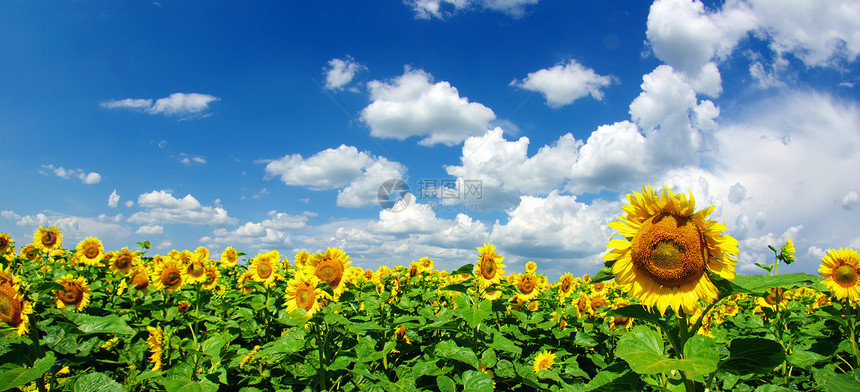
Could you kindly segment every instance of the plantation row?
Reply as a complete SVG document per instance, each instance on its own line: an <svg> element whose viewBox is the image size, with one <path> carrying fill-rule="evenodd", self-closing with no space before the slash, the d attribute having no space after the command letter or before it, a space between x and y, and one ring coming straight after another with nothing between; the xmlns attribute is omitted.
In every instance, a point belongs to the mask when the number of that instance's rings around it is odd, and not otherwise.
<svg viewBox="0 0 860 392"><path fill-rule="evenodd" d="M58 227L39 228L31 242L18 249L10 236L0 232L0 322L5 324L0 342L0 390L137 391L453 391L730 390L735 391L854 390L860 381L860 358L857 346L858 252L848 249L829 251L822 261L821 277L804 274L777 275L778 264L794 261L790 240L780 251L774 248L775 260L768 275L734 276L737 241L722 233L726 227L705 219L711 209L693 212L693 200L664 189L659 195L649 188L629 194L625 214L610 224L623 237L610 240L606 266L592 277L564 275L552 282L530 261L526 273L508 273L493 244L477 248L476 260L452 272L439 271L427 257L407 265L368 270L352 265L347 254L338 249L284 256L275 251L249 257L230 248L215 256L205 248L149 256L149 243L106 253L99 239L89 238L66 250Z"/></svg>

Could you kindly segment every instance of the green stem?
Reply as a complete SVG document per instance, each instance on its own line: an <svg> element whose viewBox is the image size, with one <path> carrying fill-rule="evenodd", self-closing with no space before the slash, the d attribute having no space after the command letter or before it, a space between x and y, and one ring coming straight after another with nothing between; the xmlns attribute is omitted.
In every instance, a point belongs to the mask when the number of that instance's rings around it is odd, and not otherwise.
<svg viewBox="0 0 860 392"><path fill-rule="evenodd" d="M40 334L37 324L38 320L37 316L34 314L30 316L33 319L31 323L30 330L29 334L34 346L34 350L37 358L41 358L43 355L43 351L40 342L39 334ZM38 377L35 381L38 388L39 392L46 392L46 390L43 377ZM36 359L34 359L30 366L34 364Z"/></svg>
<svg viewBox="0 0 860 392"><path fill-rule="evenodd" d="M315 323L314 328L317 336L318 350L319 359L318 378L320 386L320 391L323 391L327 389L326 385L325 374L326 373L325 366L324 350L325 348L325 338L323 337L323 333L319 325Z"/></svg>
<svg viewBox="0 0 860 392"><path fill-rule="evenodd" d="M683 359L683 349L690 335L689 325L688 327L687 317L683 310L684 309L679 309L679 317L680 351L678 354L679 358ZM695 380L690 377L689 376L686 371L681 371L683 382L684 380L685 390L689 392L695 392Z"/></svg>
<svg viewBox="0 0 860 392"><path fill-rule="evenodd" d="M661 318L659 324L664 333L664 335L669 341L675 351L677 356L683 359L683 343L679 343L679 339L671 333L668 324L665 319ZM695 392L695 386L694 381L688 378L686 372L682 371L680 373L686 392ZM686 320L681 329L682 330L686 329ZM686 333L683 333L684 337L683 342L686 342Z"/></svg>
<svg viewBox="0 0 860 392"><path fill-rule="evenodd" d="M858 345L857 338L855 333L856 325L856 318L853 311L853 306L849 304L849 332L851 344L852 352L855 360L855 364L860 368L860 356L858 356Z"/></svg>

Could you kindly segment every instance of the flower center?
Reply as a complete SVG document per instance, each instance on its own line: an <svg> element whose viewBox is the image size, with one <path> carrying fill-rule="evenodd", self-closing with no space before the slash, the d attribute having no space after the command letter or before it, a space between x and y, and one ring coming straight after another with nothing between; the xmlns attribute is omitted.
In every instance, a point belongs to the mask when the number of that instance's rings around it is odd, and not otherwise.
<svg viewBox="0 0 860 392"><path fill-rule="evenodd" d="M666 213L662 213L642 223L632 242L632 261L644 274L649 276L653 281L665 286L675 287L698 280L704 274L707 257L707 249L702 235L699 229L691 219Z"/></svg>
<svg viewBox="0 0 860 392"><path fill-rule="evenodd" d="M531 277L526 277L519 283L518 287L521 293L527 295L533 292L535 288L534 282L533 282Z"/></svg>
<svg viewBox="0 0 860 392"><path fill-rule="evenodd" d="M10 324L17 327L21 321L21 316L22 308L21 303L18 299L14 298L15 293L10 286L0 286L0 322Z"/></svg>
<svg viewBox="0 0 860 392"><path fill-rule="evenodd" d="M315 294L313 291L313 289L308 286L299 289L296 295L296 302L298 306L308 311L310 310L314 302L315 298Z"/></svg>
<svg viewBox="0 0 860 392"><path fill-rule="evenodd" d="M140 290L138 291L145 289L149 284L149 279L143 273L139 273L135 275L134 276L132 280L132 285L134 285L135 289Z"/></svg>
<svg viewBox="0 0 860 392"><path fill-rule="evenodd" d="M317 265L316 270L316 276L327 283L333 288L339 287L339 285L343 276L343 272L341 264L335 261L329 260L324 260Z"/></svg>
<svg viewBox="0 0 860 392"><path fill-rule="evenodd" d="M131 259L129 256L125 255L120 255L117 259L115 263L115 267L119 270L125 270L129 268L131 264Z"/></svg>
<svg viewBox="0 0 860 392"><path fill-rule="evenodd" d="M181 274L177 271L168 271L162 280L162 283L167 286L173 286L178 284L181 280Z"/></svg>
<svg viewBox="0 0 860 392"><path fill-rule="evenodd" d="M196 277L202 277L205 272L204 266L199 262L193 262L189 267L188 272L191 276Z"/></svg>
<svg viewBox="0 0 860 392"><path fill-rule="evenodd" d="M207 286L211 285L215 282L216 278L216 276L214 272L212 271L208 271L207 269L206 273L207 279L205 283Z"/></svg>
<svg viewBox="0 0 860 392"><path fill-rule="evenodd" d="M566 279L564 279L561 284L561 288L562 292L566 293L570 290L571 286L571 284L570 280Z"/></svg>
<svg viewBox="0 0 860 392"><path fill-rule="evenodd" d="M267 262L262 262L257 264L257 268L256 269L258 276L262 279L267 279L272 273L272 269L270 264L266 261Z"/></svg>
<svg viewBox="0 0 860 392"><path fill-rule="evenodd" d="M834 270L834 272L832 275L834 281L843 287L850 287L854 285L858 280L858 271L854 266L846 264L842 264Z"/></svg>
<svg viewBox="0 0 860 392"><path fill-rule="evenodd" d="M77 284L72 282L65 285L65 290L59 292L58 295L61 301L68 305L72 304L76 304L83 299L81 288Z"/></svg>
<svg viewBox="0 0 860 392"><path fill-rule="evenodd" d="M54 232L50 231L45 231L42 235L41 240L42 244L47 247L50 247L54 245L57 241L57 236Z"/></svg>
<svg viewBox="0 0 860 392"><path fill-rule="evenodd" d="M97 245L92 244L88 244L90 245L87 245L83 252L86 258L91 259L93 259L97 257L99 253L99 249Z"/></svg>
<svg viewBox="0 0 860 392"><path fill-rule="evenodd" d="M546 370L550 368L552 364L553 360L549 358L545 358L540 361L538 367L539 370Z"/></svg>
<svg viewBox="0 0 860 392"><path fill-rule="evenodd" d="M0 253L2 253L6 251L9 245L9 241L4 237L0 236Z"/></svg>
<svg viewBox="0 0 860 392"><path fill-rule="evenodd" d="M496 274L496 266L495 262L491 257L487 256L482 261L481 266L481 270L482 276L486 279L493 279Z"/></svg>

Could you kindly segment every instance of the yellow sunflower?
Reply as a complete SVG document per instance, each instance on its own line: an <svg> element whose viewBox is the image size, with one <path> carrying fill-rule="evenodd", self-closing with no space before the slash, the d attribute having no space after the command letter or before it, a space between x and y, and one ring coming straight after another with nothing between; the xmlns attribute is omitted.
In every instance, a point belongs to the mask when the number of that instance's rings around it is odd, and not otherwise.
<svg viewBox="0 0 860 392"><path fill-rule="evenodd" d="M718 292L706 273L707 269L726 279L734 279L738 243L733 237L720 233L727 230L726 226L705 218L713 211L713 206L695 213L695 202L691 192L689 199L683 194L676 195L665 186L659 195L649 186L643 188L642 193L633 192L627 195L630 204L622 207L626 214L608 225L619 232L623 239L611 239L607 246L613 248L602 259L613 263L612 270L617 284L624 287L645 306L656 308L663 315L668 307L691 315L698 309L700 300L711 302L717 298Z"/></svg>
<svg viewBox="0 0 860 392"><path fill-rule="evenodd" d="M300 308L305 310L310 317L314 314L321 308L321 301L327 298L328 294L324 291L318 288L318 284L322 281L315 275L306 273L300 270L288 283L286 291L286 300L287 312L290 313Z"/></svg>
<svg viewBox="0 0 860 392"><path fill-rule="evenodd" d="M277 250L264 253L259 253L251 262L251 266L249 270L253 272L252 279L255 281L260 282L267 288L271 287L277 279L282 278L276 271L278 265L280 261L280 254Z"/></svg>
<svg viewBox="0 0 860 392"><path fill-rule="evenodd" d="M559 281L557 285L558 287L558 300L562 301L574 293L575 278L569 273L565 273L565 274L561 276Z"/></svg>
<svg viewBox="0 0 860 392"><path fill-rule="evenodd" d="M185 283L190 285L207 282L208 278L206 272L206 258L201 258L203 254L195 253L190 263L186 264L185 279Z"/></svg>
<svg viewBox="0 0 860 392"><path fill-rule="evenodd" d="M186 267L178 260L171 258L162 259L162 262L155 264L150 280L152 281L152 286L157 290L165 290L168 292L178 291L184 284Z"/></svg>
<svg viewBox="0 0 860 392"><path fill-rule="evenodd" d="M42 226L34 233L34 239L33 244L40 250L47 253L54 249L58 249L62 247L62 240L63 234L58 227L53 225L46 228Z"/></svg>
<svg viewBox="0 0 860 392"><path fill-rule="evenodd" d="M536 263L532 261L528 261L525 265L526 271L529 273L533 273L535 272L537 268L537 264Z"/></svg>
<svg viewBox="0 0 860 392"><path fill-rule="evenodd" d="M218 284L221 275L218 269L213 265L208 265L205 270L206 280L203 284L203 289L212 290L216 288Z"/></svg>
<svg viewBox="0 0 860 392"><path fill-rule="evenodd" d="M534 362L534 372L537 373L541 370L547 370L551 368L557 355L550 353L547 349L537 355Z"/></svg>
<svg viewBox="0 0 860 392"><path fill-rule="evenodd" d="M524 302L535 298L541 292L541 287L538 276L532 273L528 272L524 274L513 274L510 283L518 289L513 297L518 298Z"/></svg>
<svg viewBox="0 0 860 392"><path fill-rule="evenodd" d="M14 239L13 241L8 233L0 233L0 255L4 254L12 249L13 249Z"/></svg>
<svg viewBox="0 0 860 392"><path fill-rule="evenodd" d="M0 282L0 323L8 324L15 332L19 336L26 335L29 331L30 322L28 315L33 313L33 309L32 304L24 300L23 295L18 291L15 277L10 275L10 279Z"/></svg>
<svg viewBox="0 0 860 392"><path fill-rule="evenodd" d="M434 262L428 257L422 257L418 262L421 271L428 272L432 271L434 266Z"/></svg>
<svg viewBox="0 0 860 392"><path fill-rule="evenodd" d="M70 273L59 278L56 282L65 288L62 290L53 290L56 305L58 309L66 309L71 306L74 310L79 312L86 308L89 303L91 290L86 281L83 277L74 278Z"/></svg>
<svg viewBox="0 0 860 392"><path fill-rule="evenodd" d="M208 249L202 246L199 247L194 250L194 253L197 257L197 259L204 260L208 260L210 255L210 253Z"/></svg>
<svg viewBox="0 0 860 392"><path fill-rule="evenodd" d="M41 258L41 251L36 245L32 244L24 245L20 250L20 257L26 260L32 261Z"/></svg>
<svg viewBox="0 0 860 392"><path fill-rule="evenodd" d="M849 248L841 248L841 249L828 251L822 259L822 263L819 269L819 274L826 279L823 282L830 290L833 296L839 299L844 299L848 298L852 301L860 301L860 255L856 250Z"/></svg>
<svg viewBox="0 0 860 392"><path fill-rule="evenodd" d="M161 370L162 366L163 346L163 331L159 328L147 326L147 330L150 335L145 342L149 345L149 350L151 353L150 362L154 364L153 371Z"/></svg>
<svg viewBox="0 0 860 392"><path fill-rule="evenodd" d="M232 247L227 247L223 252L220 259L222 267L229 269L235 268L238 264L238 254L236 250Z"/></svg>
<svg viewBox="0 0 860 392"><path fill-rule="evenodd" d="M506 267L502 262L503 258L496 253L494 245L485 243L483 247L478 247L479 257L476 263L475 272L479 285L483 290L494 284L500 284L501 280L505 273L502 269ZM487 295L493 299L501 295L501 291L496 291Z"/></svg>
<svg viewBox="0 0 860 392"><path fill-rule="evenodd" d="M126 247L121 250L114 252L110 259L109 266L110 270L115 273L128 274L133 270L136 265L140 263L140 254L137 252L131 251Z"/></svg>
<svg viewBox="0 0 860 392"><path fill-rule="evenodd" d="M150 284L150 272L146 268L138 267L131 273L129 278L130 284L135 290L144 292L148 292L148 288Z"/></svg>
<svg viewBox="0 0 860 392"><path fill-rule="evenodd" d="M333 291L336 300L346 289L344 274L347 268L351 263L347 254L343 251L337 248L329 248L324 252L318 253L309 258L305 264L304 270L305 274L314 275L323 281L329 284Z"/></svg>
<svg viewBox="0 0 860 392"><path fill-rule="evenodd" d="M105 252L101 241L93 237L88 237L80 242L76 247L75 256L74 256L77 262L82 262L87 265L94 266L98 265L105 256Z"/></svg>
<svg viewBox="0 0 860 392"><path fill-rule="evenodd" d="M295 255L295 259L296 267L300 269L303 268L311 256L307 251L300 251Z"/></svg>

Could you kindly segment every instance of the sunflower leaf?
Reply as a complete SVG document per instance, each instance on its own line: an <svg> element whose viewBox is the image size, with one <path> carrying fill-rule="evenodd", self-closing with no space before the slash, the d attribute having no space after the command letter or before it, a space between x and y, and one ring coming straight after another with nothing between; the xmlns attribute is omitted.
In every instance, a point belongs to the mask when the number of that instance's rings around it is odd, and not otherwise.
<svg viewBox="0 0 860 392"><path fill-rule="evenodd" d="M470 263L462 266L448 274L449 276L462 275L472 275L475 267L475 265Z"/></svg>
<svg viewBox="0 0 860 392"><path fill-rule="evenodd" d="M767 275L737 276L733 282L744 289L756 294L767 295L770 288L777 288L790 289L818 282L822 280L820 277L804 273L793 273L791 274L779 275L775 276Z"/></svg>
<svg viewBox="0 0 860 392"><path fill-rule="evenodd" d="M766 373L771 371L785 360L785 353L781 345L777 342L772 340L761 338L745 338L732 340L729 349L730 354L728 359L719 364L718 369L726 371L733 374L740 375L762 373Z"/></svg>
<svg viewBox="0 0 860 392"><path fill-rule="evenodd" d="M462 377L464 389L464 392L492 392L494 389L493 381L491 377L483 372L470 370L464 372Z"/></svg>
<svg viewBox="0 0 860 392"><path fill-rule="evenodd" d="M36 360L32 368L18 367L3 371L0 375L0 390L6 390L19 387L29 383L41 377L51 369L56 360L53 352L48 351L44 357Z"/></svg>
<svg viewBox="0 0 860 392"><path fill-rule="evenodd" d="M618 309L610 310L607 314L614 316L628 317L642 321L647 321L659 325L661 320L659 315L648 310L645 306L638 304L624 306Z"/></svg>
<svg viewBox="0 0 860 392"><path fill-rule="evenodd" d="M853 371L841 374L838 374L831 377L826 381L825 386L828 391L837 392L835 391L843 392L850 391L855 392L860 391L860 369L854 369Z"/></svg>
<svg viewBox="0 0 860 392"><path fill-rule="evenodd" d="M669 358L665 353L663 340L658 333L649 327L640 325L635 327L620 338L616 350L616 355L628 362L632 370L640 374L650 374L667 373L674 370L691 371L695 372L693 361Z"/></svg>
<svg viewBox="0 0 860 392"><path fill-rule="evenodd" d="M687 340L683 347L684 359L692 363L693 373L700 375L705 375L716 371L720 357L719 351L717 350L716 341L712 338L701 335L696 335Z"/></svg>
<svg viewBox="0 0 860 392"><path fill-rule="evenodd" d="M611 280L615 278L614 274L612 272L611 266L605 266L596 274L592 277L589 283L594 284L600 282Z"/></svg>
<svg viewBox="0 0 860 392"><path fill-rule="evenodd" d="M68 312L64 312L64 315L68 320L77 325L79 330L86 334L103 333L112 334L133 335L137 332L129 326L125 321L115 314L101 317L84 314Z"/></svg>
<svg viewBox="0 0 860 392"><path fill-rule="evenodd" d="M435 348L435 355L443 358L456 360L470 365L477 369L479 368L478 357L472 349L460 347L452 340L446 340L437 344Z"/></svg>
<svg viewBox="0 0 860 392"><path fill-rule="evenodd" d="M123 392L123 386L108 376L102 373L89 373L76 378L75 381L73 391L76 392L90 391L107 392Z"/></svg>

